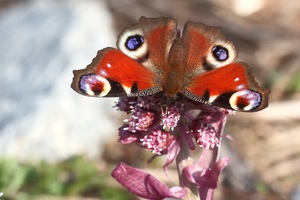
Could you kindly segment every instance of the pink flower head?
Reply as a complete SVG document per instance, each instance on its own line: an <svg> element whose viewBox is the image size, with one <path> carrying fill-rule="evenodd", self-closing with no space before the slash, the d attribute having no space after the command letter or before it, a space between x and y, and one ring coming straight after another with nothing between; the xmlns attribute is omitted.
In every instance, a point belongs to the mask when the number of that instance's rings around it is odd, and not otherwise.
<svg viewBox="0 0 300 200"><path fill-rule="evenodd" d="M157 155L167 154L169 146L176 138L184 139L189 145L190 149L195 149L192 138L195 138L196 144L203 149L210 149L219 145L219 139L220 135L217 134L212 124L224 120L229 112L223 110L185 99L180 97L172 100L164 98L162 93L152 95L139 97L121 97L115 106L120 110L129 114L129 119L125 120L123 125L119 130L119 141L124 144L135 142L140 146L148 149L152 152Z"/></svg>
<svg viewBox="0 0 300 200"><path fill-rule="evenodd" d="M129 122L128 130L132 132L141 131L147 131L147 128L150 126L154 119L154 113L149 111L147 111L139 107L134 107L132 113L132 114L129 119L130 120L125 120Z"/></svg>
<svg viewBox="0 0 300 200"><path fill-rule="evenodd" d="M141 146L153 151L151 152L158 155L164 154L162 153L166 152L168 146L169 146L173 139L173 137L170 133L170 132L162 130L154 130L156 131L151 131L150 133L146 135L142 138L140 139L141 143L142 141Z"/></svg>
<svg viewBox="0 0 300 200"><path fill-rule="evenodd" d="M200 147L204 149L211 149L215 147L215 146L219 146L219 138L214 128L214 127L209 124L200 124L200 127L197 127L195 131L193 132L195 136L196 142L199 146Z"/></svg>
<svg viewBox="0 0 300 200"><path fill-rule="evenodd" d="M118 108L116 109L127 113L129 113L132 109L134 104L136 104L137 98L138 97L120 97L118 102L116 102L116 105L114 107Z"/></svg>
<svg viewBox="0 0 300 200"><path fill-rule="evenodd" d="M229 112L226 110L217 108L187 99L181 96L175 99L166 99L162 93L140 97L122 97L116 105L119 110L124 112L130 116L119 129L119 140L122 144L135 143L141 147L149 150L156 155L166 155L166 161L163 168L168 177L168 166L176 159L179 154L184 155L189 155L181 151L195 150L197 145L202 149L203 153L199 161L193 164L182 167L182 176L184 175L186 180L194 184L198 189L201 199L213 199L204 197L209 194L208 190L212 190L216 187L219 174L227 164L227 159L222 159L217 162L213 159L208 159L205 156L212 157L219 147L226 118ZM141 197L151 199L162 199L168 197L177 197L174 193L174 189L170 189L162 183L149 174L140 170L127 166L121 163L113 172L114 178L126 188L133 193ZM185 191L181 188L179 192L181 196ZM208 160L214 165L204 163Z"/></svg>
<svg viewBox="0 0 300 200"><path fill-rule="evenodd" d="M129 114L129 119L125 120L123 126L119 130L119 141L124 144L126 144L134 142L140 146L148 149L155 154L158 155L166 154L169 146L175 138L168 129L174 129L175 128L180 118L180 113L182 109L183 104L181 102L181 107L177 106L178 102L171 103L169 108L166 104L163 99L160 93L154 95L138 97L121 97L115 106L121 111L123 111ZM166 109L162 109L163 106Z"/></svg>
<svg viewBox="0 0 300 200"><path fill-rule="evenodd" d="M172 130L172 132L177 125L179 120L180 120L181 112L183 111L184 103L180 101L175 101L167 107L165 112L162 113L162 120L161 124L163 125L163 128L167 128Z"/></svg>

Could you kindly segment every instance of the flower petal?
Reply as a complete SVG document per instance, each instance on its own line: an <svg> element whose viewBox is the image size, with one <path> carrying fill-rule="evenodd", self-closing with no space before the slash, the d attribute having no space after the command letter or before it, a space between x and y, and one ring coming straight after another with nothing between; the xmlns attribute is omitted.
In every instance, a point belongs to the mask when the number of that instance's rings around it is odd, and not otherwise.
<svg viewBox="0 0 300 200"><path fill-rule="evenodd" d="M174 160L177 156L180 150L180 140L179 139L172 141L172 142L168 148L168 152L167 154L166 161L163 167L165 173L168 178L170 179L168 171L168 167Z"/></svg>
<svg viewBox="0 0 300 200"><path fill-rule="evenodd" d="M170 189L167 186L167 185L160 181L150 174L142 170L135 168L129 166L123 163L121 163L113 170L112 175L115 179L129 191L135 194L140 197L148 199L156 200L160 200L168 197L172 197L181 198L186 195L186 190L183 188L177 187Z"/></svg>
<svg viewBox="0 0 300 200"><path fill-rule="evenodd" d="M186 142L189 148L189 149L194 150L195 150L194 137L195 139L193 132L193 130L189 130L191 129L187 126L186 126L179 124L178 126L178 130L180 131L182 139Z"/></svg>
<svg viewBox="0 0 300 200"><path fill-rule="evenodd" d="M123 126L119 128L119 142L122 144L127 144L132 143L138 140L137 135L133 133L128 130L128 126Z"/></svg>
<svg viewBox="0 0 300 200"><path fill-rule="evenodd" d="M177 186L170 188L170 190L174 196L174 197L178 198L182 198L187 195L187 190L185 188Z"/></svg>
<svg viewBox="0 0 300 200"><path fill-rule="evenodd" d="M201 187L209 188L213 189L217 187L217 184L218 178L221 172L225 167L228 163L229 158L225 157L216 162L214 166L211 168L205 168L200 164L202 163L196 163L192 165L188 166L184 168L183 172L188 180L193 183Z"/></svg>

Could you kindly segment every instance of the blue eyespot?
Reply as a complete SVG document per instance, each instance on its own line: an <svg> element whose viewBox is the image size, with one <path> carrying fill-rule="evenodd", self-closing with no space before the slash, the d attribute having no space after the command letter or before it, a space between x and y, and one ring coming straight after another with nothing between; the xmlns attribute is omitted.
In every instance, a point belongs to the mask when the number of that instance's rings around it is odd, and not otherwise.
<svg viewBox="0 0 300 200"><path fill-rule="evenodd" d="M133 35L135 36L131 36L127 38L125 45L128 50L137 50L144 42L144 38L140 35Z"/></svg>
<svg viewBox="0 0 300 200"><path fill-rule="evenodd" d="M219 46L214 46L212 49L213 56L219 61L224 61L228 59L228 51L227 49L223 47L218 45Z"/></svg>

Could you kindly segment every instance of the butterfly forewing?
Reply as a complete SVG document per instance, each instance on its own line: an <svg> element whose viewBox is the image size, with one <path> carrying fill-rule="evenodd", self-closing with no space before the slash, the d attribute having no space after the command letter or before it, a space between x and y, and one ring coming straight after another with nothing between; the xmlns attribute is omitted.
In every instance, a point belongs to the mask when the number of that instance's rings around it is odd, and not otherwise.
<svg viewBox="0 0 300 200"><path fill-rule="evenodd" d="M153 82L154 78L154 74L152 73L136 61L130 58L124 54L119 50L111 48L107 48L98 52L97 56L93 60L91 64L86 67L88 68L81 70L74 70L74 79L72 84L72 88L76 91L82 94L90 96L109 96L116 97L128 95L134 95L140 93L146 94L161 90L161 87Z"/></svg>

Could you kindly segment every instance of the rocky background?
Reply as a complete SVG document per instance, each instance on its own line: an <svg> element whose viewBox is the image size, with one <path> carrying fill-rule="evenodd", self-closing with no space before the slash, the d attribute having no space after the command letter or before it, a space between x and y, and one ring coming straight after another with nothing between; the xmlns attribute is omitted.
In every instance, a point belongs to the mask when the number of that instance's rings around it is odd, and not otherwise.
<svg viewBox="0 0 300 200"><path fill-rule="evenodd" d="M122 159L123 154L116 150L120 146L114 142L117 135L117 129L121 123L121 117L112 107L115 99L97 99L80 96L70 89L72 70L82 68L89 64L98 50L107 46L115 46L116 37L121 30L135 22L142 16L152 17L168 16L177 18L181 28L187 20L223 27L224 34L234 42L238 49L240 58L251 65L259 83L273 90L270 96L270 106L265 110L258 113L238 113L230 118L226 132L232 136L234 140L223 143L223 154L230 157L231 161L224 174L224 193L235 194L237 199L300 199L296 189L300 187L300 46L300 2L296 0L285 1L261 0L189 0L185 1L173 0L110 0L104 1L98 0L52 0L1 0L0 5L0 76L1 80L0 91L0 147L1 157L13 156L21 160L46 160L52 162L63 160L75 155L83 155L91 159L99 159L104 152L106 160L115 157ZM253 192L258 181L268 185L274 193L272 197L258 198ZM136 151L130 152L133 159ZM119 152L118 156L113 154Z"/></svg>
<svg viewBox="0 0 300 200"><path fill-rule="evenodd" d="M113 115L113 99L100 101L97 99L85 98L75 93L70 87L73 75L72 70L82 68L89 64L99 48L110 45L114 45L115 34L111 15L103 2L91 1L21 1L2 8L0 16L0 58L1 73L0 124L1 128L0 139L0 150L2 155L12 155L21 158L55 160L64 159L75 154L85 154L91 157L96 157L104 141L114 130L114 122L110 115Z"/></svg>

